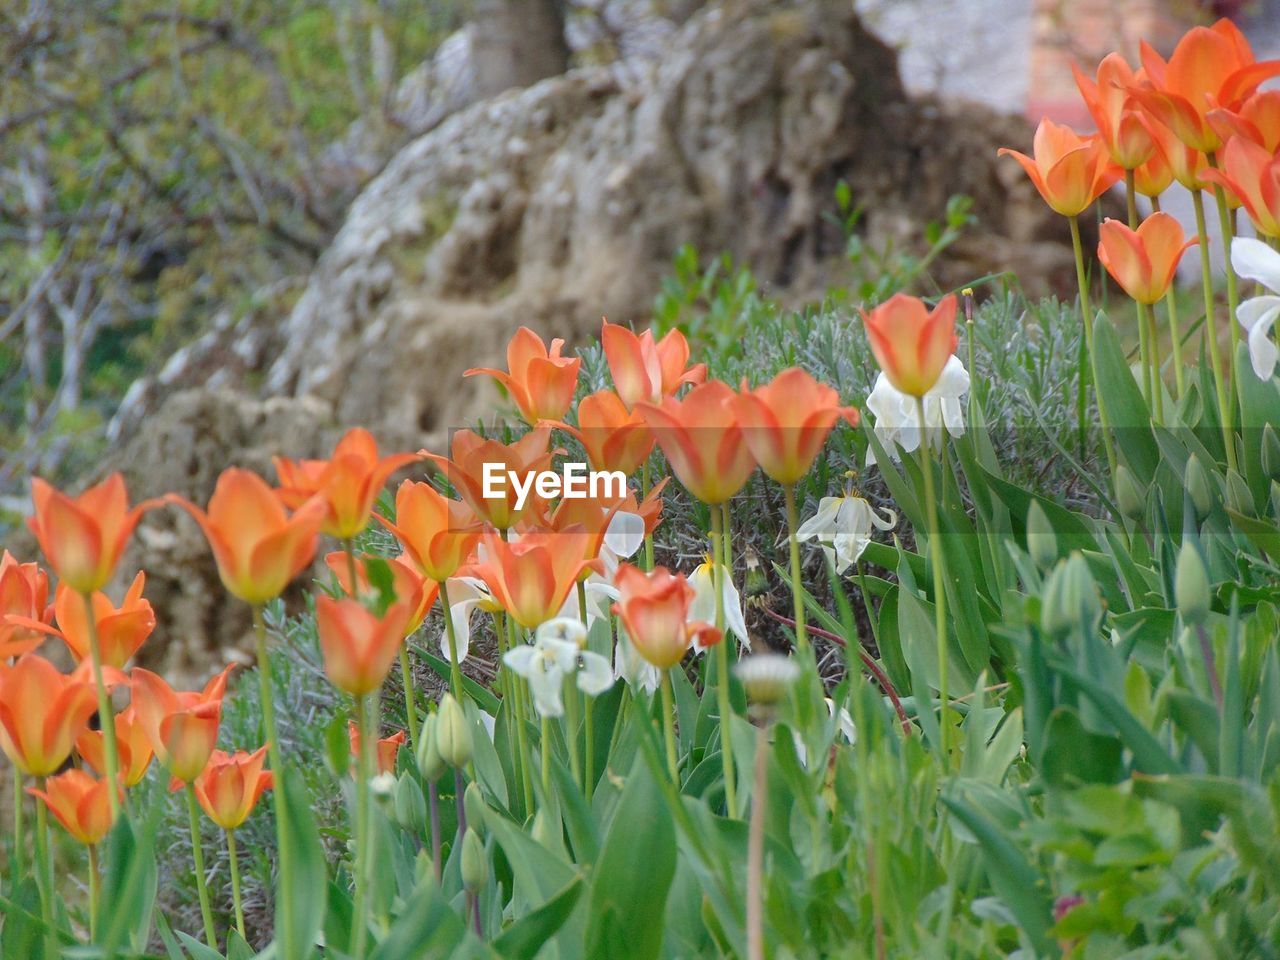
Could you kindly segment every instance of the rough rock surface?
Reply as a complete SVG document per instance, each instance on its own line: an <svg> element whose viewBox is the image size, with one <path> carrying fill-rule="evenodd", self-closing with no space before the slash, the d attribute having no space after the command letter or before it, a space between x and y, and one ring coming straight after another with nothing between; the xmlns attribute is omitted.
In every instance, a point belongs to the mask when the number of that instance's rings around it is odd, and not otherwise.
<svg viewBox="0 0 1280 960"><path fill-rule="evenodd" d="M774 292L799 300L841 280L842 237L827 219L837 181L845 179L864 210L861 226L870 242L918 243L925 223L939 218L952 194L969 194L982 225L944 257L942 280L953 283L1008 268L1027 285L1069 289L1073 276L1065 226L1044 207L1015 163L996 163L996 147L1030 141L1024 121L978 108L907 97L891 50L863 29L847 0L814 0L784 5L759 0L726 0L703 9L672 34L666 56L655 65L580 69L456 112L405 146L364 190L286 319L267 307L221 324L156 379L135 389L135 402L116 424L121 464L137 497L173 490L205 501L218 471L232 463L270 472L269 455L322 454L345 425L366 424L388 445L411 450L484 413L495 395L489 382L461 379L463 368L501 360L504 343L519 323L575 341L597 330L601 317L642 324L679 245L690 242L706 255L728 251ZM148 517L138 537L137 556L152 572L147 591L164 625L163 658L171 668L244 641L248 616L223 601L206 547L193 524L169 510Z"/></svg>

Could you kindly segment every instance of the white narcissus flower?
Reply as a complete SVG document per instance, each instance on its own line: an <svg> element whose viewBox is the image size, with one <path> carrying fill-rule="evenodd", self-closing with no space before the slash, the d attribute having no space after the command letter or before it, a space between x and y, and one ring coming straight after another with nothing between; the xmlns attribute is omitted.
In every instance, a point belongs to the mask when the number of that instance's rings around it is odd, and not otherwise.
<svg viewBox="0 0 1280 960"><path fill-rule="evenodd" d="M448 579L446 586L449 596L451 618L453 623L459 664L465 660L469 651L470 619L473 612L477 609L493 612L501 608L482 579L471 577L456 577ZM442 658L448 661L450 657L447 628L441 631L439 642Z"/></svg>
<svg viewBox="0 0 1280 960"><path fill-rule="evenodd" d="M696 593L690 605L688 617L689 621L703 621L707 623L716 623L716 607L712 565L709 560L698 566L688 580ZM721 566L721 575L725 632L736 637L745 648L750 650L751 646L746 626L741 598L733 582L731 573ZM695 639L694 648L696 652L701 652L702 646Z"/></svg>
<svg viewBox="0 0 1280 960"><path fill-rule="evenodd" d="M606 658L584 649L588 631L578 619L560 617L544 623L536 630L534 644L523 644L507 652L503 660L513 671L525 678L533 695L534 706L541 717L558 717L563 715L564 707L561 693L564 677L574 673L576 683L580 690L590 696L596 696L608 689L614 682L613 672Z"/></svg>
<svg viewBox="0 0 1280 960"><path fill-rule="evenodd" d="M862 555L872 538L872 527L886 532L897 524L897 515L886 507L883 517L863 498L850 495L835 497L824 497L820 502L817 512L800 525L796 535L799 541L818 540L828 558L835 562L837 573L842 574Z"/></svg>
<svg viewBox="0 0 1280 960"><path fill-rule="evenodd" d="M910 453L920 446L919 412L916 398L902 393L893 386L882 371L865 403L865 408L875 417L874 431L892 458L899 459L900 451ZM941 448L943 427L953 436L961 436L965 431L963 398L971 386L969 374L958 357L953 355L949 358L938 380L923 399L926 432L930 446ZM874 463L874 452L868 449L867 462Z"/></svg>
<svg viewBox="0 0 1280 960"><path fill-rule="evenodd" d="M1236 238L1231 245L1232 266L1238 276L1256 281L1273 293L1251 298L1240 303L1237 310L1237 319L1247 333L1247 342L1253 370L1260 379L1269 380L1274 374L1280 352L1271 338L1272 329L1280 316L1280 283L1280 255L1263 241L1251 238Z"/></svg>

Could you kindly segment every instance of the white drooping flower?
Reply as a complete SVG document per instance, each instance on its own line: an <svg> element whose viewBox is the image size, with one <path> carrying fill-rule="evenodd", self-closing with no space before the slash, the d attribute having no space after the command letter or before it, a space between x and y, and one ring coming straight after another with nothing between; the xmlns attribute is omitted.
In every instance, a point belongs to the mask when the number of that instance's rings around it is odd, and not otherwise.
<svg viewBox="0 0 1280 960"><path fill-rule="evenodd" d="M873 415L876 436L893 459L898 459L901 452L911 453L920 447L919 411L916 398L902 393L893 386L882 371L865 403L866 410ZM923 398L926 434L931 447L941 448L944 427L953 436L961 436L965 431L963 398L971 386L969 374L958 357L953 355L948 360L936 384ZM867 463L874 463L874 451L868 450Z"/></svg>
<svg viewBox="0 0 1280 960"><path fill-rule="evenodd" d="M695 595L690 605L688 617L690 621L702 621L708 623L716 623L716 602L713 575L713 564L708 560L698 566L687 581L694 589ZM751 646L740 595L733 582L731 572L721 566L721 590L723 602L725 632L736 637L748 651ZM702 645L695 639L694 648L697 653L702 651Z"/></svg>
<svg viewBox="0 0 1280 960"><path fill-rule="evenodd" d="M815 540L820 543L828 558L835 563L837 573L842 574L862 555L872 538L872 527L886 532L897 524L897 515L886 507L882 516L863 498L851 495L824 497L820 502L817 512L800 525L796 535L799 541Z"/></svg>
<svg viewBox="0 0 1280 960"><path fill-rule="evenodd" d="M1247 333L1247 342L1253 370L1260 379L1269 380L1274 374L1280 352L1271 337L1272 329L1280 317L1280 276L1280 254L1260 240L1249 238L1236 238L1231 245L1232 266L1239 277L1256 281L1272 293L1254 297L1240 303L1237 310L1237 319Z"/></svg>
<svg viewBox="0 0 1280 960"><path fill-rule="evenodd" d="M479 609L488 612L496 612L502 608L492 595L484 581L474 577L464 576L451 578L446 583L449 600L450 616L453 624L459 664L465 660L469 651L470 619L475 610ZM450 657L448 632L445 628L440 635L439 642L442 658L448 661Z"/></svg>
<svg viewBox="0 0 1280 960"><path fill-rule="evenodd" d="M643 658L631 642L620 621L614 657L614 672L616 677L634 688L642 689L651 694L657 691L662 677L658 669Z"/></svg>
<svg viewBox="0 0 1280 960"><path fill-rule="evenodd" d="M536 710L541 717L561 717L564 712L562 692L564 678L572 674L579 689L593 697L607 690L613 683L613 673L607 659L584 648L588 631L578 619L556 618L543 624L536 630L534 644L522 644L507 652L504 657L505 664L528 682Z"/></svg>

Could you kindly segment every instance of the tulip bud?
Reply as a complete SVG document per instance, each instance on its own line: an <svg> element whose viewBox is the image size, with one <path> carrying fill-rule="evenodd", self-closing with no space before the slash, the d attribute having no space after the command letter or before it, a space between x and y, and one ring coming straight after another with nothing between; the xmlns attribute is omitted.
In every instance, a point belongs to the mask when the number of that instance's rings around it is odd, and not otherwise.
<svg viewBox="0 0 1280 960"><path fill-rule="evenodd" d="M473 754L473 742L470 727L462 707L451 694L447 693L442 698L437 716L436 731L437 748L442 759L456 769L464 768L471 761Z"/></svg>
<svg viewBox="0 0 1280 960"><path fill-rule="evenodd" d="M473 781L466 786L463 797L465 814L469 828L474 828L478 833L484 834L485 813L487 806L477 783Z"/></svg>
<svg viewBox="0 0 1280 960"><path fill-rule="evenodd" d="M1055 635L1065 634L1076 626L1089 627L1094 623L1101 611L1096 583L1082 554L1074 551L1067 560L1058 564L1049 576L1042 596L1041 619L1042 629L1047 633Z"/></svg>
<svg viewBox="0 0 1280 960"><path fill-rule="evenodd" d="M1262 435L1262 449L1261 464L1266 475L1273 480L1280 479L1280 439L1272 423L1267 423L1264 427Z"/></svg>
<svg viewBox="0 0 1280 960"><path fill-rule="evenodd" d="M414 833L421 833L425 828L427 817L426 805L422 790L414 778L406 774L400 777L395 791L395 821L405 829Z"/></svg>
<svg viewBox="0 0 1280 960"><path fill-rule="evenodd" d="M1175 580L1175 599L1178 612L1186 623L1194 625L1202 623L1209 614L1211 600L1208 579L1203 560L1198 549L1189 541L1184 540L1177 560Z"/></svg>
<svg viewBox="0 0 1280 960"><path fill-rule="evenodd" d="M1132 471L1122 464L1117 467L1114 478L1116 502L1121 514L1128 519L1135 521L1141 520L1145 512L1145 505L1146 497Z"/></svg>
<svg viewBox="0 0 1280 960"><path fill-rule="evenodd" d="M462 841L460 870L464 888L471 894L476 894L486 886L489 876L489 864L483 843L476 831L468 827Z"/></svg>
<svg viewBox="0 0 1280 960"><path fill-rule="evenodd" d="M1058 549L1055 533L1046 514L1038 501L1032 501L1027 517L1026 530L1027 550L1033 561L1040 570L1047 570L1056 562Z"/></svg>
<svg viewBox="0 0 1280 960"><path fill-rule="evenodd" d="M429 782L437 780L446 771L446 765L439 752L437 742L437 716L429 713L423 724L417 747L416 757L419 769L424 779Z"/></svg>
<svg viewBox="0 0 1280 960"><path fill-rule="evenodd" d="M1273 512L1280 517L1280 482L1272 479L1270 487L1270 494Z"/></svg>
<svg viewBox="0 0 1280 960"><path fill-rule="evenodd" d="M1213 505L1212 489L1209 476L1197 455L1193 453L1188 459L1184 475L1184 484L1192 500L1198 519L1202 519L1209 514Z"/></svg>
<svg viewBox="0 0 1280 960"><path fill-rule="evenodd" d="M1238 513L1248 516L1253 515L1255 508L1253 497L1247 483L1241 474L1235 470L1229 469L1227 473L1226 494L1226 500L1231 509Z"/></svg>

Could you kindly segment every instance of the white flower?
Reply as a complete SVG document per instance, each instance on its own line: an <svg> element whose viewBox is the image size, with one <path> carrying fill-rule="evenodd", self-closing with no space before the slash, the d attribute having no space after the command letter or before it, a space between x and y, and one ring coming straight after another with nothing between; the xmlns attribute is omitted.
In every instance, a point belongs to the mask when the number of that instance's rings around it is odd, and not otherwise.
<svg viewBox="0 0 1280 960"><path fill-rule="evenodd" d="M816 513L800 525L796 535L799 541L818 540L828 558L835 562L837 573L842 574L862 555L872 538L872 527L886 532L897 524L897 515L886 507L882 518L868 502L859 496L823 497Z"/></svg>
<svg viewBox="0 0 1280 960"><path fill-rule="evenodd" d="M708 623L716 623L716 607L712 563L708 561L699 565L688 579L695 592L694 598L690 605L688 617L689 621L704 621ZM741 598L733 582L731 572L721 566L721 578L725 627L727 633L735 636L745 648L750 649L750 640L747 631ZM694 647L696 652L701 652L702 646L695 640Z"/></svg>
<svg viewBox="0 0 1280 960"><path fill-rule="evenodd" d="M1273 376L1280 353L1270 336L1272 328L1280 317L1280 288L1280 254L1260 240L1249 238L1236 238L1231 245L1232 266L1238 276L1256 281L1274 293L1254 297L1239 304L1237 311L1237 320L1247 332L1247 343L1254 372L1260 379L1268 380Z"/></svg>
<svg viewBox="0 0 1280 960"><path fill-rule="evenodd" d="M576 668L578 647L574 644L538 630L534 644L522 644L508 651L504 657L505 664L528 682L536 710L541 717L560 717L565 712L561 694L564 676Z"/></svg>
<svg viewBox="0 0 1280 960"><path fill-rule="evenodd" d="M576 678L576 682L580 691L589 696L598 696L612 687L615 681L614 673L606 657L588 650L579 651Z"/></svg>
<svg viewBox="0 0 1280 960"><path fill-rule="evenodd" d="M910 453L920 446L920 426L917 399L902 393L893 386L882 371L865 403L865 407L875 418L874 431L892 458L899 459L900 451ZM923 398L926 434L931 447L941 448L943 426L953 436L962 436L965 428L961 399L968 391L970 383L969 374L958 357L953 355L948 360L936 384ZM874 463L874 452L868 449L867 462Z"/></svg>
<svg viewBox="0 0 1280 960"><path fill-rule="evenodd" d="M632 687L638 687L650 694L654 693L660 685L661 675L657 668L647 662L639 653L631 642L620 621L614 657L614 671L616 678L622 680Z"/></svg>
<svg viewBox="0 0 1280 960"><path fill-rule="evenodd" d="M455 577L448 580L446 584L450 605L450 614L453 624L459 664L465 660L469 651L470 619L473 612L477 609L493 612L501 608L482 579L471 577ZM439 645L443 659L450 660L447 628L441 631Z"/></svg>

